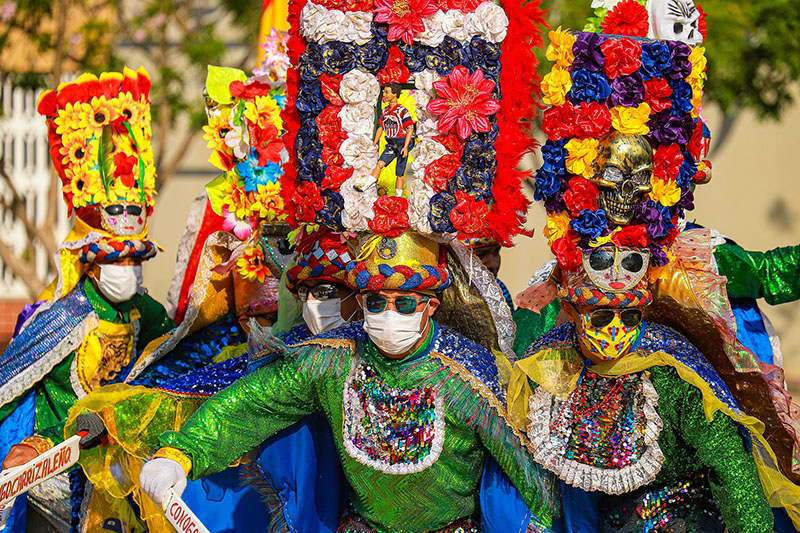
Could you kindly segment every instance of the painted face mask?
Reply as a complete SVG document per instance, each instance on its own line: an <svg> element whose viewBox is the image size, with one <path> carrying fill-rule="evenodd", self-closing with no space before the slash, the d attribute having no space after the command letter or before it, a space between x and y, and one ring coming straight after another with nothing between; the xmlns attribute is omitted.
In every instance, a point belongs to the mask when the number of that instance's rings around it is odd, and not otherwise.
<svg viewBox="0 0 800 533"><path fill-rule="evenodd" d="M581 330L579 334L579 342L593 355L598 359L605 361L615 360L628 354L639 337L642 319L642 310L634 308L625 309L597 309L591 312L580 315Z"/></svg>
<svg viewBox="0 0 800 533"><path fill-rule="evenodd" d="M146 209L142 204L128 203L118 203L104 206L101 210L103 228L114 234L119 235L128 236L140 234L144 231L146 220Z"/></svg>

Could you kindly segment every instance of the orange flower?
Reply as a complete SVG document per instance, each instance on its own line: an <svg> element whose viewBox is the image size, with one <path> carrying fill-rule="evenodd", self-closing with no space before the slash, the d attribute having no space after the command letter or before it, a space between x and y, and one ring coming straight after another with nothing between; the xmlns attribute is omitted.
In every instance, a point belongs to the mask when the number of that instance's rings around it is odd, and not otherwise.
<svg viewBox="0 0 800 533"><path fill-rule="evenodd" d="M256 280L262 284L271 274L269 269L264 260L263 252L259 246L252 246L244 251L242 255L237 260L236 264L239 274L245 279L249 281Z"/></svg>
<svg viewBox="0 0 800 533"><path fill-rule="evenodd" d="M82 132L78 131L73 133L62 136L62 147L59 149L62 156L62 163L64 166L87 167L94 165L97 161L98 155L98 142L86 138Z"/></svg>
<svg viewBox="0 0 800 533"><path fill-rule="evenodd" d="M80 127L87 130L96 132L102 130L102 127L109 124L117 118L118 114L116 109L106 100L105 96L93 97L90 103L85 105L82 109L83 111L80 117Z"/></svg>

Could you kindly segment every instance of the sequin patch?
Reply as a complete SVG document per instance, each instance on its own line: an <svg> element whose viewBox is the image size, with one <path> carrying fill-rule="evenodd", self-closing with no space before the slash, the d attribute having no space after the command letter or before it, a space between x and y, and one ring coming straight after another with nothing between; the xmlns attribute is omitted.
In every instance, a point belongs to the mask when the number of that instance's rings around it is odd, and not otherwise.
<svg viewBox="0 0 800 533"><path fill-rule="evenodd" d="M442 401L431 387L420 389L400 389L387 386L368 364L354 364L346 380L343 393L344 418L343 429L343 442L348 453L358 462L389 474L408 474L422 471L431 466L439 457L443 448L445 425Z"/></svg>

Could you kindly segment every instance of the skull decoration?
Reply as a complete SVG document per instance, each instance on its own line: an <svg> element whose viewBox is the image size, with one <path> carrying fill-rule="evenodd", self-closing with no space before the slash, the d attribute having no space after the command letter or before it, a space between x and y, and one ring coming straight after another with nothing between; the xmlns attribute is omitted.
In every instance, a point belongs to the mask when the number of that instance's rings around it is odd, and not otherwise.
<svg viewBox="0 0 800 533"><path fill-rule="evenodd" d="M600 142L598 155L594 162L594 176L589 180L600 188L600 194L598 199L599 207L604 210L610 222L621 225L628 224L633 216L636 203L642 195L652 190L651 180L653 172L653 153L649 142L641 136L623 134L618 132L610 132Z"/></svg>
<svg viewBox="0 0 800 533"><path fill-rule="evenodd" d="M650 257L650 249L643 248L618 247L612 244L611 244L583 252L582 265L590 280L594 285L605 291L615 292L631 290L641 282L647 270Z"/></svg>
<svg viewBox="0 0 800 533"><path fill-rule="evenodd" d="M648 0L647 5L650 25L649 38L677 41L681 41L692 46L696 46L704 40L699 30L700 13L692 0Z"/></svg>
<svg viewBox="0 0 800 533"><path fill-rule="evenodd" d="M121 236L131 236L141 234L145 229L147 216L145 208L142 204L132 203L117 203L103 205L101 209L103 228L113 234Z"/></svg>

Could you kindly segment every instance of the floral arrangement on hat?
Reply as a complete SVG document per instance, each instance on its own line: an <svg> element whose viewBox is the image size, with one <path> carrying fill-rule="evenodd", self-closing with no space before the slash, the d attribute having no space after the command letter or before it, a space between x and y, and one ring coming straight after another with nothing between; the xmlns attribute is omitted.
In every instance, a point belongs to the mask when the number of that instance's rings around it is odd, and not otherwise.
<svg viewBox="0 0 800 533"><path fill-rule="evenodd" d="M144 205L150 214L154 203L156 174L151 139L149 90L151 80L143 67L136 71L125 68L123 73L112 72L102 73L99 77L88 73L82 74L75 82L62 84L57 89L42 92L36 108L47 120L50 151L56 172L62 183L62 193L70 214L73 210L111 203L135 203Z"/></svg>
<svg viewBox="0 0 800 533"><path fill-rule="evenodd" d="M475 0L303 0L290 3L289 21L291 26L288 48L292 66L286 81L291 104L283 112L290 161L283 167L282 192L294 224L321 225L335 232L368 231L392 237L408 230L475 237L487 235L509 246L512 236L522 233L528 204L520 187L526 174L516 169L521 157L536 147L521 119L534 117L536 111L530 67L536 63L532 48L542 45L539 30L544 18L538 2ZM405 84L414 100L416 115L415 141L407 172L409 187L402 195L379 196L373 172L378 162L378 147L373 144L377 107L383 86L389 83Z"/></svg>
<svg viewBox="0 0 800 533"><path fill-rule="evenodd" d="M607 238L621 246L650 246L652 263L662 265L669 261L666 250L678 234L678 223L685 211L693 209L693 185L703 181L708 163L702 160L707 155L709 133L700 114L706 63L703 48L689 46L681 42L645 40L591 33L570 33L559 29L551 32L546 55L555 65L541 82L544 102L550 106L543 114L543 128L549 139L542 148L543 164L535 177L535 199L545 203L548 214L545 234L562 270L573 270L580 264L581 250L589 249L598 239ZM614 131L647 139L653 153L653 170L650 190L640 198L630 223L622 226L612 222L598 204L599 189L592 181L602 139Z"/></svg>
<svg viewBox="0 0 800 533"><path fill-rule="evenodd" d="M589 18L584 28L585 32L603 33L607 34L646 38L674 39L674 35L661 35L654 32L655 25L652 18L659 16L652 7L653 0L599 0L592 0L591 6L594 10L594 17ZM693 8L697 10L697 29L703 41L707 33L706 16L700 5L694 6L693 0L680 0L677 7L681 17L681 22L685 20Z"/></svg>

